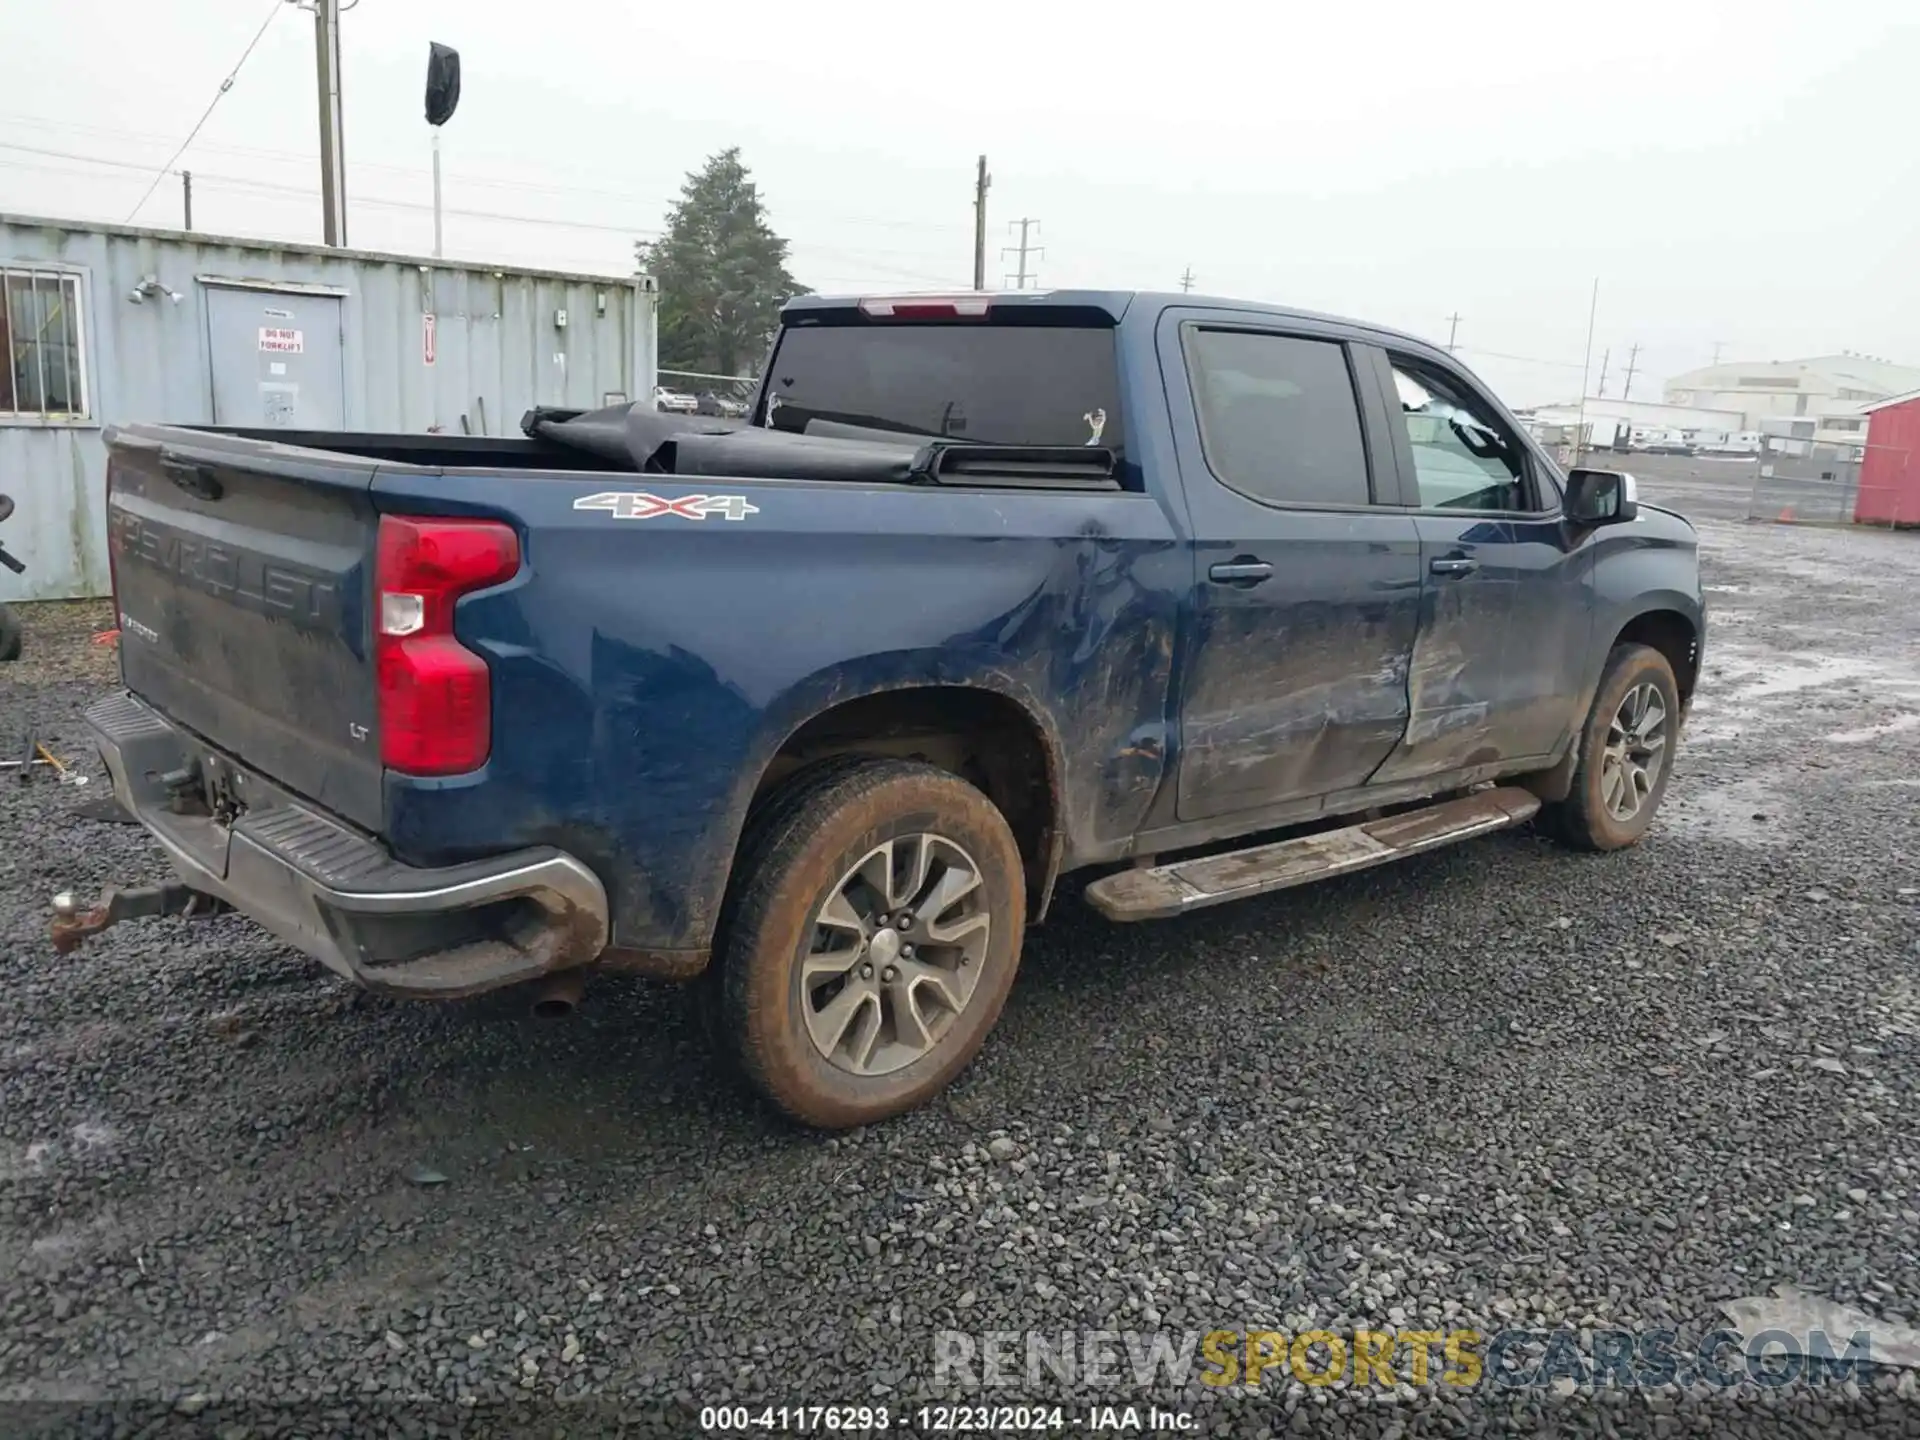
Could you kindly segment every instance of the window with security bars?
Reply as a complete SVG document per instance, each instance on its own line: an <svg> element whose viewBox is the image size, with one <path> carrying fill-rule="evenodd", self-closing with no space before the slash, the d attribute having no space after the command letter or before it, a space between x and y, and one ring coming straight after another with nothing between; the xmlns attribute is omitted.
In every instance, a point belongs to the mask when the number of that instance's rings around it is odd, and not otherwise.
<svg viewBox="0 0 1920 1440"><path fill-rule="evenodd" d="M81 420L89 415L86 371L82 351L81 278L75 273L0 266L0 424L10 420Z"/></svg>

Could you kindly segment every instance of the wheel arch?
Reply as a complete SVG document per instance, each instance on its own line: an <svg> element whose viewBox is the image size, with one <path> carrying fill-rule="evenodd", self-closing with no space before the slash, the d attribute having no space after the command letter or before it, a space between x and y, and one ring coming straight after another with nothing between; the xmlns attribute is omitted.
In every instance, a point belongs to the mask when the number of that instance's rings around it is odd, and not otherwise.
<svg viewBox="0 0 1920 1440"><path fill-rule="evenodd" d="M1521 782L1547 803L1566 801L1578 762L1581 737L1610 657L1622 643L1645 644L1662 654L1672 668L1681 703L1682 727L1691 703L1700 670L1702 631L1698 608L1677 594L1648 596L1644 604L1602 628L1605 644L1597 645L1585 692L1578 698L1577 717L1562 757L1549 769L1521 778Z"/></svg>
<svg viewBox="0 0 1920 1440"><path fill-rule="evenodd" d="M965 779L983 791L1005 817L1019 847L1025 874L1030 922L1044 917L1064 851L1064 765L1058 736L1042 709L1013 682L975 677L967 680L903 679L849 696L822 695L814 704L796 707L774 733L762 762L744 777L735 802L730 864L760 807L790 775L819 760L848 755L917 759Z"/></svg>
<svg viewBox="0 0 1920 1440"><path fill-rule="evenodd" d="M1602 654L1601 665L1622 644L1636 643L1646 645L1663 654L1673 671L1683 713L1689 705L1696 687L1699 673L1701 629L1695 618L1683 610L1667 606L1657 606L1640 610L1618 626L1612 639Z"/></svg>

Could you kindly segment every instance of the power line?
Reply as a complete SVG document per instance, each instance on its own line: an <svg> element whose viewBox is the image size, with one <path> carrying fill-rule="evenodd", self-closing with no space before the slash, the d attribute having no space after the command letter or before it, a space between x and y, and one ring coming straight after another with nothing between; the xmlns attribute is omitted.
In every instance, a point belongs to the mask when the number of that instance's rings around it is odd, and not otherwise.
<svg viewBox="0 0 1920 1440"><path fill-rule="evenodd" d="M1014 280L1016 289L1025 289L1030 275L1028 260L1029 254L1044 254L1044 249L1030 244L1030 228L1038 226L1039 221L1031 218L1022 218L1009 224L1010 231L1017 225L1021 239L1017 247L1006 247L1001 251L1003 258L1009 253L1018 253L1018 269L1016 275L1009 277Z"/></svg>
<svg viewBox="0 0 1920 1440"><path fill-rule="evenodd" d="M663 233L654 227L570 219L548 215L537 216L490 210L448 207L442 213L498 222L600 232L628 237L657 238ZM949 276L881 263L870 258L877 253L914 258L914 252L871 251L822 245L802 238L789 241L797 248L850 261L874 271L936 283L950 283ZM193 176L197 185L310 200L314 197L309 187L196 171ZM0 148L146 173L146 165L0 142ZM361 195L355 204L415 212L432 212L430 203ZM58 167L41 167L0 160L0 167L25 169L57 174L73 173Z"/></svg>
<svg viewBox="0 0 1920 1440"><path fill-rule="evenodd" d="M476 185L541 193L569 193L628 202L636 200L632 194L599 187L559 184L468 174L457 177L464 186ZM14 125L74 132L152 144L152 137L138 132L76 123L0 114L0 133ZM837 214L830 218L837 224L860 225L886 229L950 234L971 228L949 222L911 221L877 217ZM318 158L315 154L259 147L209 144L200 146L201 153L315 164ZM430 176L429 169L356 159L354 170L375 170L417 178ZM35 151L88 161L96 158L53 151ZM35 148L0 141L0 148L31 150ZM146 162L129 165L144 172L152 167Z"/></svg>
<svg viewBox="0 0 1920 1440"><path fill-rule="evenodd" d="M1549 359L1504 353L1470 346L1460 346L1460 351L1472 355L1477 355L1523 363L1575 370L1583 370L1587 367L1580 362L1558 361Z"/></svg>
<svg viewBox="0 0 1920 1440"><path fill-rule="evenodd" d="M139 171L144 174L151 168L148 164L116 160L64 151L21 145L11 142L0 141L0 149L74 161Z"/></svg>
<svg viewBox="0 0 1920 1440"><path fill-rule="evenodd" d="M155 174L148 188L126 218L126 223L131 223L175 164L204 126L222 97L231 89L240 71L282 7L284 0L272 0L271 8L231 71L221 83L198 120L182 142Z"/></svg>
<svg viewBox="0 0 1920 1440"><path fill-rule="evenodd" d="M489 175L461 175L461 184L484 184L507 190L530 190L544 194L569 194L632 202L633 194L586 184L554 184L545 180L511 180ZM25 115L0 115L0 131L17 124L45 131L73 131L154 145L152 136L135 131L116 131L105 125L78 125L69 121L46 121ZM885 230L922 230L947 234L971 227L930 221L902 221L869 215L834 215L836 225L868 225ZM252 159L291 159L310 166L320 157L294 150L268 150L262 146L228 146L224 144L204 144L199 151L210 156L243 156ZM354 159L354 171L381 171L422 180L433 172L413 165L397 165L376 159ZM5 145L12 150L31 150L32 146ZM150 166L140 162L132 168L147 172ZM70 156L74 159L92 159L92 156ZM41 154L66 154L49 150Z"/></svg>
<svg viewBox="0 0 1920 1440"><path fill-rule="evenodd" d="M662 233L657 227L567 220L543 216L523 216L491 211L451 208L442 211L468 218L494 219L515 223L550 224L565 228L592 228L655 239ZM147 164L0 141L0 149L145 173L151 168ZM195 171L196 179L203 183L307 197L313 193L306 187L207 172ZM884 255L912 259L932 259L923 252L864 247L852 252L863 256ZM430 203L380 199L376 197L363 202L377 205L431 211ZM0 167L28 169L54 174L71 173L58 168L20 165L0 158ZM947 282L945 277L922 273L921 277ZM473 183L468 177L460 177L462 184Z"/></svg>

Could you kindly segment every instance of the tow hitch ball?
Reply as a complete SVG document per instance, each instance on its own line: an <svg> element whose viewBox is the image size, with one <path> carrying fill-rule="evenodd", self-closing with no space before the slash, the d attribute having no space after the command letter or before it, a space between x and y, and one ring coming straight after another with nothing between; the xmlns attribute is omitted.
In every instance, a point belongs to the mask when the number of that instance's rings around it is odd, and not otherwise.
<svg viewBox="0 0 1920 1440"><path fill-rule="evenodd" d="M51 925L52 944L58 953L69 953L82 945L87 937L123 920L172 916L188 919L205 918L231 908L222 901L179 882L147 887L106 887L95 906L83 911L72 892L61 892L52 901L55 916Z"/></svg>

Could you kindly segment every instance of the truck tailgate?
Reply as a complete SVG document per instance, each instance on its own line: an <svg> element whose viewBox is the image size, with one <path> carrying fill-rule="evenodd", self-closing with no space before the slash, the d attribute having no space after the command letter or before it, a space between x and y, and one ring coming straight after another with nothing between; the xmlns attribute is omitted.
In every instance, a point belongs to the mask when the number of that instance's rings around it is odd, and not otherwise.
<svg viewBox="0 0 1920 1440"><path fill-rule="evenodd" d="M221 751L367 830L378 830L383 816L383 775L378 744L369 601L378 520L369 493L378 462L222 435L138 427L109 433L108 525L121 632L122 672L127 688Z"/></svg>

